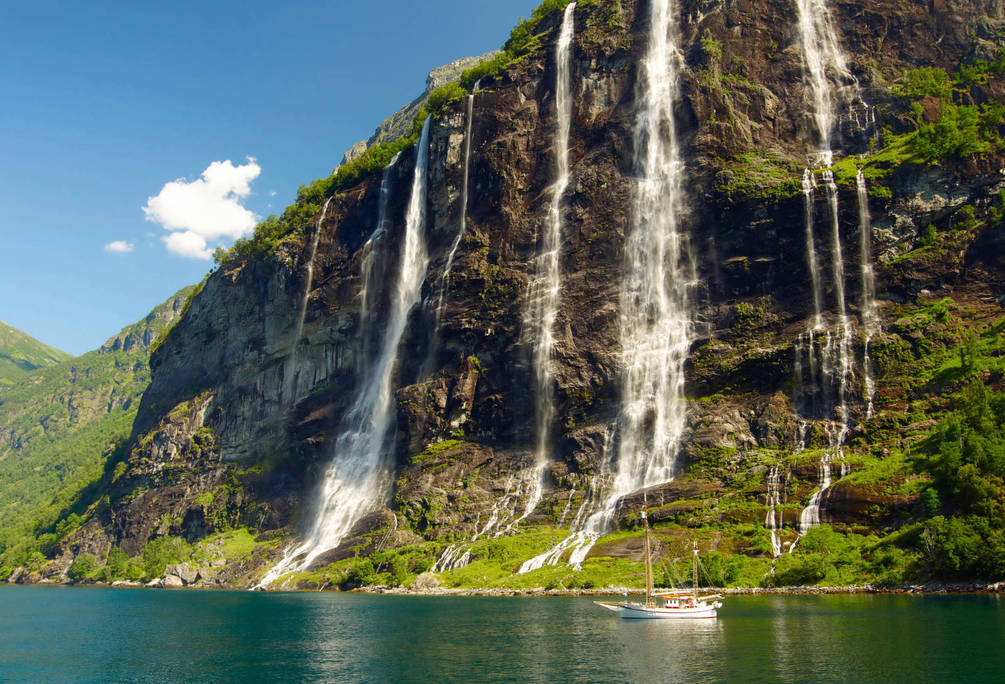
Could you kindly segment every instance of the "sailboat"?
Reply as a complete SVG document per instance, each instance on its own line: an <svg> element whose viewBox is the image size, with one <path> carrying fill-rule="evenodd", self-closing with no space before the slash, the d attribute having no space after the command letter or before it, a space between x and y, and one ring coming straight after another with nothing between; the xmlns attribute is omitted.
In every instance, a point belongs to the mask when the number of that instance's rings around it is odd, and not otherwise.
<svg viewBox="0 0 1005 684"><path fill-rule="evenodd" d="M699 596L697 592L698 546L695 540L693 547L693 583L690 591L654 592L650 552L649 529L646 509L644 505L641 515L643 521L645 536L646 599L644 603L632 602L612 602L594 601L597 605L618 613L622 619L716 619L718 609L723 605L719 600L723 597L718 594Z"/></svg>

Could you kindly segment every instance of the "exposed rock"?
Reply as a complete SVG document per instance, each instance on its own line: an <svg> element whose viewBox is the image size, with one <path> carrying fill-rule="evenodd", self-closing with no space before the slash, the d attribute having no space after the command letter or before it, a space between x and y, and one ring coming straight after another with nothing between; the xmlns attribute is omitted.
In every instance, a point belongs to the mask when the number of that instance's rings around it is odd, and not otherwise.
<svg viewBox="0 0 1005 684"><path fill-rule="evenodd" d="M439 588L441 586L441 582L437 576L430 572L424 572L417 576L410 586L411 589L423 591Z"/></svg>
<svg viewBox="0 0 1005 684"><path fill-rule="evenodd" d="M194 541L228 525L244 524L266 539L283 539L303 528L315 487L330 459L347 458L333 447L347 412L367 382L367 353L379 345L396 278L416 156L409 148L388 171L383 233L375 243L381 179L373 174L334 196L319 221L287 236L271 254L235 262L214 272L151 361L152 383L142 399L124 472L105 510L68 540L78 546L97 535L133 554L159 535L180 535ZM675 480L623 498L617 525L634 527L644 499L657 520L695 527L723 520L763 522L767 467L784 460L784 520L789 528L818 482L817 458L795 454L827 445L826 420L794 413L795 346L812 313L800 187L810 127L790 4L753 0L743 3L687 3L682 16L683 99L676 110L688 185L687 244L695 263L694 340L686 369L687 417ZM471 539L505 500L512 518L528 498L512 493L534 461L535 397L525 300L551 198L554 115L554 42L560 17L556 12L541 25L540 49L488 79L473 99L467 206L461 208L466 101L450 101L431 124L425 237L430 259L421 305L412 310L391 378L395 414L387 505L359 519L342 544L317 558L318 566L407 544ZM623 262L637 173L634 164L637 61L645 35L640 1L622 0L618 17L598 23L593 4L577 10L569 188L563 202L562 291L554 332L553 369L556 414L543 498L526 522L552 525L567 502L583 500L592 478L612 469L622 397L620 312ZM883 196L873 198L875 252L886 334L873 339L876 352L925 343L925 333L887 313L920 293L972 288L974 317L1000 316L1000 237L960 234L957 248L907 261L899 258L915 249L919 227L948 218L963 202L986 210L1002 178L995 170L906 165L886 177ZM916 63L955 67L975 47L971 35L997 27L983 3L960 0L951 13L922 3L834 3L849 61L866 100L877 107L883 125L907 132L914 124L884 117L896 109L889 82ZM826 510L840 524L886 525L913 502L899 494L840 485L826 497ZM858 298L856 189L843 181L838 194L849 302ZM281 552L270 548L194 581L246 584ZM869 152L870 135L846 116L840 130L848 156ZM425 94L382 125L368 144L395 137ZM361 267L371 266L375 321L362 321ZM858 379L847 391L854 424L864 419ZM910 403L892 383L880 388L883 401ZM635 540L599 551L637 558ZM302 301L307 301L301 339L293 339ZM448 255L463 222L464 230L447 275ZM309 254L314 253L311 291L304 292ZM852 350L861 358L865 339L857 329Z"/></svg>
<svg viewBox="0 0 1005 684"><path fill-rule="evenodd" d="M165 575L171 575L176 576L182 580L185 584L193 584L197 578L197 570L193 569L186 563L175 564L167 565L165 569Z"/></svg>
<svg viewBox="0 0 1005 684"><path fill-rule="evenodd" d="M161 586L164 588L179 588L184 586L185 582L178 576L171 574L165 574L162 580Z"/></svg>

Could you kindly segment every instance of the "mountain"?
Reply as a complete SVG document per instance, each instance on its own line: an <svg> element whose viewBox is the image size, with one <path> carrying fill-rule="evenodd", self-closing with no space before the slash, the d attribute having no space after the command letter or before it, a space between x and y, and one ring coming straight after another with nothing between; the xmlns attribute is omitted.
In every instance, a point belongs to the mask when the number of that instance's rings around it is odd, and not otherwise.
<svg viewBox="0 0 1005 684"><path fill-rule="evenodd" d="M71 355L49 346L14 328L0 321L0 390L20 380L34 370L50 366L70 358Z"/></svg>
<svg viewBox="0 0 1005 684"><path fill-rule="evenodd" d="M431 93L438 88L459 81L464 71L496 57L501 51L494 50L477 57L465 57L434 69L428 73L424 91L412 101L384 120L376 129L373 135L365 141L360 141L346 151L340 165L348 164L358 158L368 149L382 143L394 141L407 135L412 127L412 123L419 111L427 102Z"/></svg>
<svg viewBox="0 0 1005 684"><path fill-rule="evenodd" d="M127 327L96 350L33 371L0 394L0 567L24 550L24 541L53 525L62 512L64 518L78 501L82 488L101 478L103 469L115 466L107 460L128 436L140 398L150 379L148 360L151 345L181 313L185 301L195 288L185 288L154 309L143 319Z"/></svg>
<svg viewBox="0 0 1005 684"><path fill-rule="evenodd" d="M81 515L83 522L13 571L12 579L136 580L173 585L348 587L367 585L582 587L641 583L639 510L648 505L665 582L686 575L691 539L703 549L705 583L750 586L988 580L1005 576L1005 377L1002 310L1005 196L1003 23L994 3L979 0L939 3L622 0L547 1L513 31L501 53L433 92L404 137L376 145L329 177L304 186L297 202L227 254L151 358L151 376L114 477Z"/></svg>

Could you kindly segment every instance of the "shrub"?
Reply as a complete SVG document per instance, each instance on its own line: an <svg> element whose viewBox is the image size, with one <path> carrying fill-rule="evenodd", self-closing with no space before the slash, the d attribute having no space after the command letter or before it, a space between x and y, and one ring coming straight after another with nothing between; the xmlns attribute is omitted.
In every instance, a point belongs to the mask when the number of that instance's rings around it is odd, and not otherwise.
<svg viewBox="0 0 1005 684"><path fill-rule="evenodd" d="M82 553L76 557L70 566L67 571L67 577L74 582L78 582L92 574L98 568L100 564L98 560L93 554L87 553Z"/></svg>
<svg viewBox="0 0 1005 684"><path fill-rule="evenodd" d="M166 565L180 562L191 555L191 548L185 540L179 537L166 536L151 540L143 549L141 554L144 579L150 580L163 575Z"/></svg>

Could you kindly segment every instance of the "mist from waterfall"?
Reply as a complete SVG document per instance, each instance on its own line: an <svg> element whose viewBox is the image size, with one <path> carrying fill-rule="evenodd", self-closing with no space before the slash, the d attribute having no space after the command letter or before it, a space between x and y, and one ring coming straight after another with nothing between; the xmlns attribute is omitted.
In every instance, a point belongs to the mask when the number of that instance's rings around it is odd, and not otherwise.
<svg viewBox="0 0 1005 684"><path fill-rule="evenodd" d="M320 554L339 545L355 523L385 501L391 482L392 425L394 417L393 376L399 345L406 329L410 312L419 302L428 264L428 257L425 239L425 224L430 120L426 119L416 150L416 160L397 277L390 299L390 308L379 352L372 366L368 368L355 401L343 418L342 427L335 443L331 461L326 469L316 501L311 528L303 542L288 549L281 561L268 572L258 587L265 587L288 573L305 571Z"/></svg>
<svg viewBox="0 0 1005 684"><path fill-rule="evenodd" d="M630 225L626 236L624 272L620 297L620 340L622 363L622 406L617 422L616 456L603 491L583 504L591 511L580 524L573 524L572 534L557 547L523 564L521 573L556 561L571 548L569 563L579 566L599 536L611 529L620 501L627 493L673 479L677 452L685 424L684 367L693 334L690 291L694 285L694 275L680 221L683 210L684 163L680 156L674 110L679 101L683 57L677 44L678 0L654 0L650 5L648 45L638 70L637 99L639 107L634 134L635 186L631 202Z"/></svg>

